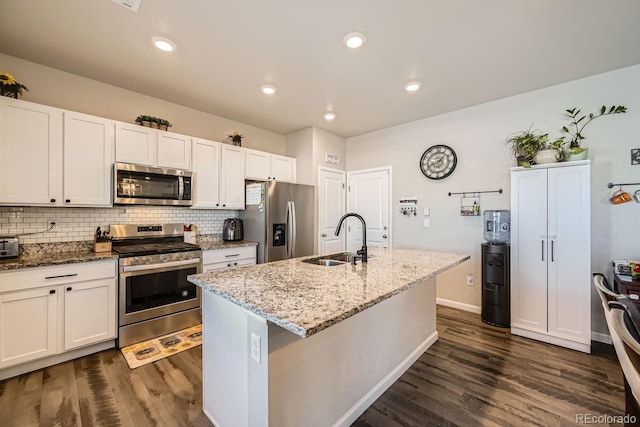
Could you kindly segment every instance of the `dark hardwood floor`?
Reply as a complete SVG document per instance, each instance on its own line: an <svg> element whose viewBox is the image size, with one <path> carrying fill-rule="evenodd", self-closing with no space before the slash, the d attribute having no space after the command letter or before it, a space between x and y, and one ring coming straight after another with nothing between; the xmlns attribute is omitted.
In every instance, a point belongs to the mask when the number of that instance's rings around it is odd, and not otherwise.
<svg viewBox="0 0 640 427"><path fill-rule="evenodd" d="M508 329L492 327L481 322L479 315L439 306L437 326L440 339L355 422L353 426L423 426L532 425L549 426L576 425L576 414L624 415L624 396L622 375L612 347L596 344L589 355L510 335ZM0 426L136 426L212 426L202 411L201 378L201 348L198 347L131 371L118 350L112 349L0 382Z"/></svg>

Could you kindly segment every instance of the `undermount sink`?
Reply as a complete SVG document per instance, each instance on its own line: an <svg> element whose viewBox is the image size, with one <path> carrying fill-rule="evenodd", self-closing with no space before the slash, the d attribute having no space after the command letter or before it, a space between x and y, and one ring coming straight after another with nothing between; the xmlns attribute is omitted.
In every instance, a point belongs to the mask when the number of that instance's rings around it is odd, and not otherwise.
<svg viewBox="0 0 640 427"><path fill-rule="evenodd" d="M334 266L341 265L352 262L353 258L356 254L352 252L340 252L342 253L329 254L304 260L302 262L318 265L327 266ZM373 256L369 254L369 258L372 258Z"/></svg>

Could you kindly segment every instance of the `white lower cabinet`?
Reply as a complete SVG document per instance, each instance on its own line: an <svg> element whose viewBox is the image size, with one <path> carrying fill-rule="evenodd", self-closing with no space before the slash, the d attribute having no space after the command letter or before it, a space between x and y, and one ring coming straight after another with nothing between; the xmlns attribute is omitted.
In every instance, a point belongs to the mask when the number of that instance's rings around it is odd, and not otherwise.
<svg viewBox="0 0 640 427"><path fill-rule="evenodd" d="M591 255L590 232L590 161L560 163L529 168L513 168L511 176L511 330L513 334L523 336L585 352L590 352L591 332L591 278L590 259Z"/></svg>
<svg viewBox="0 0 640 427"><path fill-rule="evenodd" d="M48 287L30 290L26 290L4 293L0 294L0 369L6 367L57 354L57 342L58 296L55 288Z"/></svg>
<svg viewBox="0 0 640 427"><path fill-rule="evenodd" d="M243 247L238 247L203 251L203 273L249 265L255 265L257 252L256 246L247 246Z"/></svg>
<svg viewBox="0 0 640 427"><path fill-rule="evenodd" d="M50 267L29 268L0 273L0 369L6 368L116 338L116 260L107 260Z"/></svg>

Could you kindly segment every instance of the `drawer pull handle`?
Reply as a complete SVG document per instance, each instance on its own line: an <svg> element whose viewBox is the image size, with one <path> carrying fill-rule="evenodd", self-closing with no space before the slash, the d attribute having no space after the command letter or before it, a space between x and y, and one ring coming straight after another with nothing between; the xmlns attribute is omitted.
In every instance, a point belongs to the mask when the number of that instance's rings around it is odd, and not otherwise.
<svg viewBox="0 0 640 427"><path fill-rule="evenodd" d="M231 264L227 264L227 267L231 267Z"/></svg>
<svg viewBox="0 0 640 427"><path fill-rule="evenodd" d="M66 291L72 291L73 288L72 287L68 287L67 286Z"/></svg>
<svg viewBox="0 0 640 427"><path fill-rule="evenodd" d="M236 257L241 255L239 254L228 254L230 255L226 255L224 256L228 258L231 257Z"/></svg>
<svg viewBox="0 0 640 427"><path fill-rule="evenodd" d="M45 279L51 279L67 277L72 277L77 276L77 273L75 273L71 274L60 275L52 276L46 276Z"/></svg>
<svg viewBox="0 0 640 427"><path fill-rule="evenodd" d="M50 294L54 294L57 292L54 290L50 290L49 292Z"/></svg>

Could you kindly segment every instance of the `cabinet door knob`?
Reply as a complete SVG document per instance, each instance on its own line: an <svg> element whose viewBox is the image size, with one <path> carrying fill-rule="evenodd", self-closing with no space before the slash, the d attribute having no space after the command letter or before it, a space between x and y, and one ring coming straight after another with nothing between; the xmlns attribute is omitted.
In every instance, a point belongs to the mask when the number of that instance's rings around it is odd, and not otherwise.
<svg viewBox="0 0 640 427"><path fill-rule="evenodd" d="M227 267L231 267L231 266L230 262L228 265L227 263Z"/></svg>
<svg viewBox="0 0 640 427"><path fill-rule="evenodd" d="M56 201L57 200L53 198L51 199L50 200L51 203L55 203Z"/></svg>
<svg viewBox="0 0 640 427"><path fill-rule="evenodd" d="M327 237L326 233L322 233L321 236L323 237Z"/></svg>
<svg viewBox="0 0 640 427"><path fill-rule="evenodd" d="M271 180L271 177L269 175L268 180Z"/></svg>
<svg viewBox="0 0 640 427"><path fill-rule="evenodd" d="M49 291L50 294L54 294L57 292L54 290L55 289Z"/></svg>
<svg viewBox="0 0 640 427"><path fill-rule="evenodd" d="M221 205L224 207L226 207L226 204Z"/></svg>
<svg viewBox="0 0 640 427"><path fill-rule="evenodd" d="M234 262L234 266L237 266L237 262Z"/></svg>
<svg viewBox="0 0 640 427"><path fill-rule="evenodd" d="M72 287L68 287L67 286L66 291L72 291L73 288Z"/></svg>
<svg viewBox="0 0 640 427"><path fill-rule="evenodd" d="M219 203L216 203L216 206L219 206Z"/></svg>
<svg viewBox="0 0 640 427"><path fill-rule="evenodd" d="M71 202L70 199L66 199L65 202L66 203L70 203Z"/></svg>
<svg viewBox="0 0 640 427"><path fill-rule="evenodd" d="M385 234L381 236L385 239L387 238L387 235Z"/></svg>

